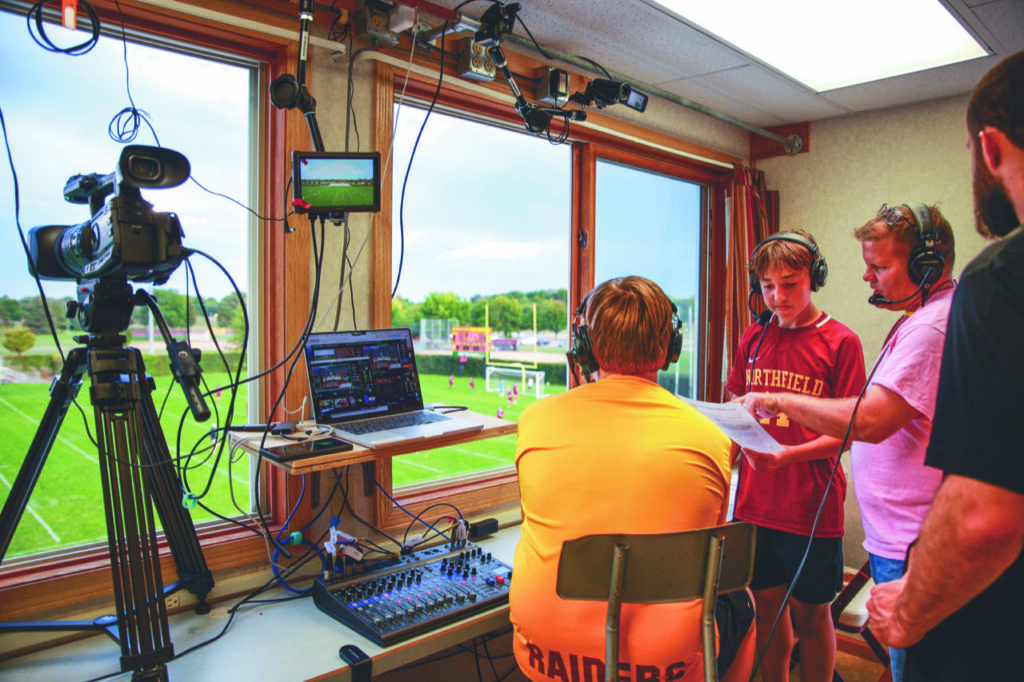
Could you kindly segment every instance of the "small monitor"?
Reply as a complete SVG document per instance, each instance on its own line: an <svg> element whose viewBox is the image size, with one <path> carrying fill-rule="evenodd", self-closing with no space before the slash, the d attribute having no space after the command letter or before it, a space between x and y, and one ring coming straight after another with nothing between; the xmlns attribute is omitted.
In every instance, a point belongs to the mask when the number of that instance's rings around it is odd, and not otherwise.
<svg viewBox="0 0 1024 682"><path fill-rule="evenodd" d="M296 212L318 215L337 216L352 212L376 212L380 210L380 154L376 152L306 152L294 151L292 155L294 206Z"/></svg>

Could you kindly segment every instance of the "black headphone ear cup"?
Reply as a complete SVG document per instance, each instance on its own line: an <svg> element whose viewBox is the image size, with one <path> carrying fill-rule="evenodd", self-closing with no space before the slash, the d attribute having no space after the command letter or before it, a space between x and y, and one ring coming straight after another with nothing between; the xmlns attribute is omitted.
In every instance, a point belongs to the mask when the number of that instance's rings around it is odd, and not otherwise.
<svg viewBox="0 0 1024 682"><path fill-rule="evenodd" d="M823 286L827 280L828 270L828 266L824 256L817 252L811 266L810 274L811 276L811 291L815 292Z"/></svg>
<svg viewBox="0 0 1024 682"><path fill-rule="evenodd" d="M677 312L673 312L672 321L672 327L668 344L665 362L661 371L666 371L672 363L677 362L681 354L682 340L681 321L676 313Z"/></svg>
<svg viewBox="0 0 1024 682"><path fill-rule="evenodd" d="M939 250L931 246L923 245L912 249L908 259L908 274L911 281L916 285L929 285L937 280L944 270L944 257Z"/></svg>
<svg viewBox="0 0 1024 682"><path fill-rule="evenodd" d="M570 351L572 359L578 367L588 382L590 376L600 368L594 356L587 326L580 324L573 327L573 347Z"/></svg>
<svg viewBox="0 0 1024 682"><path fill-rule="evenodd" d="M910 203L905 205L913 215L917 224L921 245L911 251L908 258L908 275L913 283L917 285L929 285L938 279L944 270L945 261L943 254L934 246L938 239L938 235L933 223L931 211L927 205L922 203Z"/></svg>

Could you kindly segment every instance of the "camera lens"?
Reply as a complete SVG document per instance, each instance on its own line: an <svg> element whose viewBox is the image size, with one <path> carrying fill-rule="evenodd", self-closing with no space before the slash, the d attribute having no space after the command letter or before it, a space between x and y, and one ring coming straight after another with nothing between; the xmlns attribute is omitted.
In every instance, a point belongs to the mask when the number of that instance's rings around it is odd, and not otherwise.
<svg viewBox="0 0 1024 682"><path fill-rule="evenodd" d="M68 227L59 237L55 250L58 262L68 271L73 273L80 272L83 266L92 259L95 246L98 240L93 226L90 221L79 225Z"/></svg>

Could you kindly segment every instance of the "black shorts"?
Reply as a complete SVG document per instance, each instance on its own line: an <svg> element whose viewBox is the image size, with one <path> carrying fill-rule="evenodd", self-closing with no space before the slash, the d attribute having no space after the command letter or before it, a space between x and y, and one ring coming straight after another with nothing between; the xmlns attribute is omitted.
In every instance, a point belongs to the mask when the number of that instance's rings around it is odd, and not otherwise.
<svg viewBox="0 0 1024 682"><path fill-rule="evenodd" d="M809 537L758 526L755 553L753 576L750 586L753 590L766 589L779 586L790 586L807 548ZM829 604L843 587L843 561L842 538L814 538L805 563L796 585L792 591L792 598L807 604Z"/></svg>
<svg viewBox="0 0 1024 682"><path fill-rule="evenodd" d="M719 637L717 663L719 676L724 675L734 660L744 637L750 629L754 619L754 607L748 591L746 589L717 596L714 615Z"/></svg>

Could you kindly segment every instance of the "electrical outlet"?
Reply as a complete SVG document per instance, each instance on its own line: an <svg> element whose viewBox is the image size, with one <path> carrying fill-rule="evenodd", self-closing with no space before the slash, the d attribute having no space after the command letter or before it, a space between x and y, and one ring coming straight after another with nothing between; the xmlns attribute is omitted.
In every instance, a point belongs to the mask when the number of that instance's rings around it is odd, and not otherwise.
<svg viewBox="0 0 1024 682"><path fill-rule="evenodd" d="M173 594L165 597L165 603L166 607L169 611L176 609L180 606L180 600L178 594Z"/></svg>
<svg viewBox="0 0 1024 682"><path fill-rule="evenodd" d="M496 66L485 47L471 38L466 38L458 42L458 58L457 71L458 75L464 78L480 81L489 81L494 80L496 73Z"/></svg>

